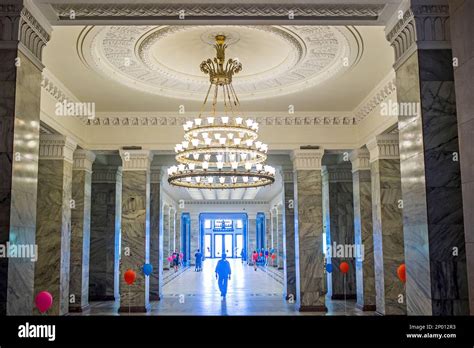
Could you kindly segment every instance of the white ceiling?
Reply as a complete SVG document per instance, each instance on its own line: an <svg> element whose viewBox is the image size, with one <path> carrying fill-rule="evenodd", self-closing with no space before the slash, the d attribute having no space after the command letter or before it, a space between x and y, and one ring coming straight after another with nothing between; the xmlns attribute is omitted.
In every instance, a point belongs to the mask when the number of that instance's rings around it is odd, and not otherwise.
<svg viewBox="0 0 474 348"><path fill-rule="evenodd" d="M204 41L216 31L226 32L239 39L228 48L228 57L238 57L245 66L241 76L237 75L234 80L242 93L242 111L287 111L290 104L298 111L352 111L367 95L392 69L393 52L385 38L383 27L289 27L263 26L258 29L248 26L214 27L188 26L184 29L169 32L151 43L147 54L149 66L144 68L143 61L132 62L140 53L137 47L161 27L150 27L146 34L141 35L140 27L94 27L89 30L82 26L55 27L51 40L44 51L44 61L48 70L54 75L81 101L95 102L97 112L177 112L181 104L189 111L199 110L207 88L206 77L197 69L202 60L214 56L213 48ZM124 54L113 51L114 47L123 47L126 56L129 52L132 61L131 68L114 64L114 54L116 54L115 64L124 59ZM148 75L157 67L163 67L154 83L145 83ZM160 94L159 89L167 75L169 79L167 89ZM348 55L349 67L343 66L342 58ZM120 33L117 41L113 41L113 32ZM281 32L291 33L282 37ZM281 82L281 88L273 87ZM303 53L295 54L300 48ZM141 71L133 71L134 66Z"/></svg>

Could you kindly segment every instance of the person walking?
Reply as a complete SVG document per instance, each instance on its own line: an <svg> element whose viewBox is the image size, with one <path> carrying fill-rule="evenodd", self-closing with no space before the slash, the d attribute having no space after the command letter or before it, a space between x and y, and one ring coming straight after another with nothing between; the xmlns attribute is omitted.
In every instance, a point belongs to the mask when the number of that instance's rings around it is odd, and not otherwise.
<svg viewBox="0 0 474 348"><path fill-rule="evenodd" d="M177 272L179 267L179 254L176 248L174 252L172 255L172 264L175 272Z"/></svg>
<svg viewBox="0 0 474 348"><path fill-rule="evenodd" d="M269 252L267 248L265 251L265 266L268 266L268 262Z"/></svg>
<svg viewBox="0 0 474 348"><path fill-rule="evenodd" d="M226 259L226 255L224 252L222 255L222 259L218 261L215 271L218 282L219 289L221 293L222 300L225 300L227 292L228 280L232 279L231 278L231 269L230 264Z"/></svg>
<svg viewBox="0 0 474 348"><path fill-rule="evenodd" d="M252 259L254 267L254 270L257 271L258 254L256 250L254 250L252 254Z"/></svg>
<svg viewBox="0 0 474 348"><path fill-rule="evenodd" d="M245 249L242 249L240 254L241 258L241 261L243 264L246 260L246 256Z"/></svg>
<svg viewBox="0 0 474 348"><path fill-rule="evenodd" d="M202 271L202 254L199 249L198 248L195 254L195 272L199 272Z"/></svg>

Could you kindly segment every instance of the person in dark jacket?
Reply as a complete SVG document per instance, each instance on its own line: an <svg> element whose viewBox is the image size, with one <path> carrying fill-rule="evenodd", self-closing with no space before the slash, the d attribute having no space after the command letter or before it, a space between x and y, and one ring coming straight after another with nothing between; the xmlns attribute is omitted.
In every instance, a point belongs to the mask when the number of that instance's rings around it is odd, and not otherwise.
<svg viewBox="0 0 474 348"><path fill-rule="evenodd" d="M218 261L215 271L216 275L216 279L218 280L218 283L221 294L222 300L224 300L226 296L227 292L228 280L232 279L231 278L231 271L230 264L226 259L226 254L224 253L223 252L222 259Z"/></svg>

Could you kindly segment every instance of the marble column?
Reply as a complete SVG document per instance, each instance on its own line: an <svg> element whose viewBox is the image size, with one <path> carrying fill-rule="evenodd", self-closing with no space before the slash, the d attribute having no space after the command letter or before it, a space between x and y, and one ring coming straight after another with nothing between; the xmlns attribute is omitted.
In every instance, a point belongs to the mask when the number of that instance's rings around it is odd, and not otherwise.
<svg viewBox="0 0 474 348"><path fill-rule="evenodd" d="M190 265L194 266L195 264L195 260L194 253L195 255L197 249L201 249L202 252L202 248L200 240L200 227L199 214L197 213L191 213L190 215L190 219L191 239L190 244L191 252Z"/></svg>
<svg viewBox="0 0 474 348"><path fill-rule="evenodd" d="M323 166L322 178L323 182L323 200L325 207L324 223L326 234L327 246L332 252L326 255L328 264L332 264L334 271L327 274L331 299L356 299L355 266L355 246L353 211L353 193L351 167L349 163L340 161L337 155L335 163ZM345 274L338 271L342 262L348 263L349 267L349 271Z"/></svg>
<svg viewBox="0 0 474 348"><path fill-rule="evenodd" d="M169 263L168 258L171 254L170 253L170 207L167 203L163 203L163 214L162 212L163 220L163 228L162 226L163 234L163 270L169 270L170 268L170 261Z"/></svg>
<svg viewBox="0 0 474 348"><path fill-rule="evenodd" d="M383 134L373 139L366 145L370 152L371 181L373 225L374 260L376 299L376 312L385 315L399 315L406 314L406 302L404 285L397 276L397 270L400 265L405 263L403 227L403 205L401 187L398 134Z"/></svg>
<svg viewBox="0 0 474 348"><path fill-rule="evenodd" d="M90 244L91 203L92 164L95 159L95 154L87 150L78 149L74 153L73 159L72 188L71 221L71 247L69 292L70 296L69 311L74 312L81 312L89 306L89 266Z"/></svg>
<svg viewBox="0 0 474 348"><path fill-rule="evenodd" d="M144 275L142 268L144 264L150 262L150 166L153 156L149 150L120 150L123 168L122 187L122 207L121 242L120 279L120 305L119 312L146 312L150 309L149 298L149 277ZM126 284L123 276L128 269L136 271L136 281L131 285Z"/></svg>
<svg viewBox="0 0 474 348"><path fill-rule="evenodd" d="M163 273L162 274L163 268L163 251L160 247L160 237L162 240L162 234L160 234L160 208L161 202L160 198L161 182L161 167L152 167L150 174L150 263L153 268L152 274L150 276L150 293L149 297L150 301L155 301L160 300L161 296Z"/></svg>
<svg viewBox="0 0 474 348"><path fill-rule="evenodd" d="M437 6L426 6L419 2L411 1L405 14L387 36L397 54L395 66L398 102L400 106L399 123L401 181L404 207L403 213L405 244L407 308L408 315L465 315L469 313L466 256L461 176L459 158L458 126L452 53L450 40L449 7L447 1L438 1Z"/></svg>
<svg viewBox="0 0 474 348"><path fill-rule="evenodd" d="M256 250L257 246L256 241L256 214L254 213L248 213L247 235L248 244L247 251L248 258L248 263L249 265L253 265L252 254L254 250Z"/></svg>
<svg viewBox="0 0 474 348"><path fill-rule="evenodd" d="M121 231L122 177L122 167L94 165L92 177L91 220L90 252L89 273L89 301L112 301L119 298L119 281L120 277L119 270L120 251L119 246Z"/></svg>
<svg viewBox="0 0 474 348"><path fill-rule="evenodd" d="M41 74L43 69L42 61L42 50L50 38L45 26L36 19L23 5L23 1L8 1L9 6L3 6L0 10L0 161L0 244L4 245L8 242L12 245L35 245L37 184L40 120ZM29 258L0 258L0 315L31 315L34 307L34 275L35 263Z"/></svg>
<svg viewBox="0 0 474 348"><path fill-rule="evenodd" d="M279 270L283 270L284 262L284 220L283 222L284 212L281 203L278 207L278 213L277 217L278 221L277 246L277 261L276 265Z"/></svg>
<svg viewBox="0 0 474 348"><path fill-rule="evenodd" d="M456 95L457 123L459 137L461 177L463 201L464 227L466 250L466 265L474 265L474 215L471 208L474 204L474 123L474 100L473 96L474 84L474 44L472 37L472 19L474 15L474 2L466 0L449 0L451 33L453 56L457 58L458 64L454 68ZM470 314L474 316L474 267L470 266L468 270L468 290L470 305Z"/></svg>
<svg viewBox="0 0 474 348"><path fill-rule="evenodd" d="M295 262L295 240L294 217L294 190L293 171L290 169L284 169L282 173L283 174L284 188L283 186L284 194L284 213L285 217L284 222L283 244L284 250L284 295L287 300L296 300L296 285Z"/></svg>
<svg viewBox="0 0 474 348"><path fill-rule="evenodd" d="M354 231L356 248L362 251L361 255L356 255L356 285L357 299L356 306L365 311L375 311L375 282L374 265L373 242L372 203L370 161L370 156L368 150L364 147L351 152L350 159L352 163L354 219Z"/></svg>
<svg viewBox="0 0 474 348"><path fill-rule="evenodd" d="M181 245L181 219L182 211L179 209L177 209L175 213L175 249L180 253L182 252Z"/></svg>
<svg viewBox="0 0 474 348"><path fill-rule="evenodd" d="M52 308L47 312L51 315L62 315L68 313L69 305L70 257L71 227L72 175L73 161L73 153L77 145L70 139L61 135L45 134L40 137L38 176L37 221L36 243L38 247L38 258L35 269L35 293L46 291L50 292L54 299Z"/></svg>
<svg viewBox="0 0 474 348"><path fill-rule="evenodd" d="M271 231L271 212L269 211L268 210L265 214L265 248L269 250L271 247L272 240L270 239L272 238Z"/></svg>
<svg viewBox="0 0 474 348"><path fill-rule="evenodd" d="M321 177L321 161L323 154L323 150L294 150L291 155L294 171L295 211L295 252L296 294L296 304L299 311L327 311L325 304L326 287L325 282L323 246L322 192Z"/></svg>

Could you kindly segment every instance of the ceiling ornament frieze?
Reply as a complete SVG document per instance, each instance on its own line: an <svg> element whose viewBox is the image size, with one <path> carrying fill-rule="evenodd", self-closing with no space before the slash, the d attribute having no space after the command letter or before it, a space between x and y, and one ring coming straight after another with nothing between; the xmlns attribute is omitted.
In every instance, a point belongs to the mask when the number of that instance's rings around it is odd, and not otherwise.
<svg viewBox="0 0 474 348"><path fill-rule="evenodd" d="M233 17L239 18L246 17L281 17L288 18L290 11L295 17L336 18L368 19L377 20L384 8L384 4L301 4L289 3L267 4L263 3L249 4L204 4L194 3L172 4L105 4L101 3L77 4L64 4L54 3L50 5L62 21L73 20L70 15L74 10L75 19L90 18L106 19L121 18L130 18L156 17L173 19L183 12L188 19L210 18L225 18L229 20Z"/></svg>
<svg viewBox="0 0 474 348"><path fill-rule="evenodd" d="M207 55L205 50L196 52L189 49L192 45L216 34L223 34L235 39L228 49L235 56L239 57L244 64L253 59L264 61L265 65L259 66L252 71L243 71L242 76L235 84L235 88L241 100L255 100L295 93L323 83L347 71L357 64L363 53L360 35L351 27L307 26L108 26L100 27L86 28L78 38L79 54L88 67L107 78L133 89L157 95L188 100L201 100L206 91L208 84L207 79L198 72L184 69ZM165 55L162 51L168 51L173 55L173 59ZM241 36L252 40L239 40Z"/></svg>

